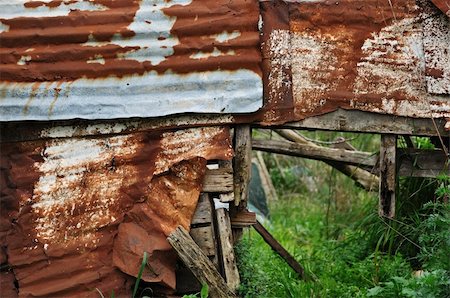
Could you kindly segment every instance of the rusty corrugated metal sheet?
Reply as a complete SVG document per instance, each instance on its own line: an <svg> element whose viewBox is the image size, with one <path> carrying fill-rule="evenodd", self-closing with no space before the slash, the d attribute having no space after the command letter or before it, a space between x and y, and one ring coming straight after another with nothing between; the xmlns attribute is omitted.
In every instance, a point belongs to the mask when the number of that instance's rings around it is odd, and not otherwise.
<svg viewBox="0 0 450 298"><path fill-rule="evenodd" d="M203 127L176 131L135 133L118 136L100 136L93 138L72 138L1 144L1 174L0 243L2 258L6 258L18 283L20 297L51 296L96 296L92 289L98 288L109 296L112 290L119 296L130 291L130 276L136 276L144 250L149 252L149 268L144 272L143 279L150 282L158 282L169 290L175 288L175 256L165 237L180 224L188 229L199 195L208 159L231 159L232 152L228 129L220 127ZM6 284L8 280L6 275L2 280Z"/></svg>
<svg viewBox="0 0 450 298"><path fill-rule="evenodd" d="M1 74L0 91L0 116L2 121L28 120L89 119L105 119L161 116L178 113L194 112L205 113L243 113L256 111L262 104L262 76L260 66L261 57L258 26L259 12L258 1L254 0L91 0L45 1L0 1L0 70Z"/></svg>
<svg viewBox="0 0 450 298"><path fill-rule="evenodd" d="M283 5L268 4L273 11L270 15L279 15L287 18L290 27L264 24L264 35L270 37L263 43L264 57L269 57L273 61L271 73L280 73L280 69L286 69L283 76L276 81L286 83L277 85L273 82L265 84L266 94L277 94L274 98L266 95L267 105L275 108L267 110L261 120L266 124L299 120L315 115L323 114L342 108L409 117L434 118L450 117L450 76L450 53L448 49L450 29L449 19L428 0L407 0L389 1L367 0L345 0L339 1L315 0L313 1L285 1ZM294 115L285 112L276 106L281 93L286 100L293 96ZM286 53L281 60L276 58L279 52ZM282 114L273 120L270 115ZM289 106L289 100L283 104Z"/></svg>
<svg viewBox="0 0 450 298"><path fill-rule="evenodd" d="M325 2L318 3L314 6L306 3L292 6L292 19L293 69L295 69L293 80L294 97L296 101L296 114L299 115L332 110L337 106L375 112L414 117L450 117L450 102L427 93L423 66L425 65L423 42L422 19L421 10L416 5L415 1L394 1L392 8L388 3L373 1L339 1L338 5ZM435 35L432 43L438 43L442 37ZM327 16L319 19L322 14Z"/></svg>
<svg viewBox="0 0 450 298"><path fill-rule="evenodd" d="M450 1L446 0L431 0L441 11L449 17L450 17Z"/></svg>

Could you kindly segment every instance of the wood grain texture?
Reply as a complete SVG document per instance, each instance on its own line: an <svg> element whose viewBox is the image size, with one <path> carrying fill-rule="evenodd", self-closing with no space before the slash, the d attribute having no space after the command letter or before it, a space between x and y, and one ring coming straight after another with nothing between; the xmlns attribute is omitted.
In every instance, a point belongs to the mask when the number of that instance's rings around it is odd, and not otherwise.
<svg viewBox="0 0 450 298"><path fill-rule="evenodd" d="M237 297L234 293L228 286L217 270L214 265L203 252L200 247L196 244L189 234L184 228L180 226L175 231L171 233L167 239L177 253L179 257L201 283L206 283L209 288L209 293L210 297L224 298L233 297Z"/></svg>

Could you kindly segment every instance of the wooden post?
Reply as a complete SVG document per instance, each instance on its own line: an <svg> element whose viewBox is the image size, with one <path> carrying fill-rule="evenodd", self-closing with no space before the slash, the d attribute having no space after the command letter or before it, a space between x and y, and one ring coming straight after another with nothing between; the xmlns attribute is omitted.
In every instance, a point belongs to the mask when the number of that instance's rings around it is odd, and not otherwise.
<svg viewBox="0 0 450 298"><path fill-rule="evenodd" d="M246 207L248 197L249 189L249 184L251 172L251 152L252 148L251 137L251 129L249 125L241 125L235 127L235 146L234 169L234 186L235 206L241 206L242 208Z"/></svg>
<svg viewBox="0 0 450 298"><path fill-rule="evenodd" d="M289 252L270 234L258 220L254 226L253 226L258 233L262 236L266 243L268 243L273 250L284 259L287 263L294 271L298 273L299 277L302 279L306 279L303 267L299 264Z"/></svg>
<svg viewBox="0 0 450 298"><path fill-rule="evenodd" d="M379 216L384 217L393 218L395 215L395 197L397 176L396 169L396 151L397 135L381 135L380 162L380 176L379 199Z"/></svg>
<svg viewBox="0 0 450 298"><path fill-rule="evenodd" d="M237 268L236 259L234 253L233 242L233 238L230 220L227 210L223 208L216 209L217 224L218 236L220 245L221 257L223 264L225 279L229 288L235 291L239 288L240 280L239 273Z"/></svg>
<svg viewBox="0 0 450 298"><path fill-rule="evenodd" d="M234 293L228 286L215 267L190 236L188 232L181 226L171 233L167 239L177 253L179 257L201 283L206 283L209 288L209 296L220 298L237 297Z"/></svg>

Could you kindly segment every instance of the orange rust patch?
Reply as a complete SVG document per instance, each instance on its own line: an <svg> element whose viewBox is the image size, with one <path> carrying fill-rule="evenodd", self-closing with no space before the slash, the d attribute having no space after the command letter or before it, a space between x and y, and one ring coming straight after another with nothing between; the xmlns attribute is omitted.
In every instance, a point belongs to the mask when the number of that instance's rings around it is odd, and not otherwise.
<svg viewBox="0 0 450 298"><path fill-rule="evenodd" d="M114 290L116 294L128 295L131 288L129 274L135 274L134 262L139 262L143 252L133 246L133 240L155 244L143 246L151 254L150 265L159 274L157 279L151 272L146 272L145 279L162 283L170 288L174 288L174 258L164 237L178 225L188 226L195 208L206 167L206 159L227 159L231 157L231 152L228 128L198 128L198 135L205 135L191 141L194 145L188 143L188 149L179 151L180 160L166 160L164 169L159 176L154 176L157 168L156 163L158 156L170 157L170 144L162 133L137 133L120 136L89 138L76 138L46 141L1 144L1 176L0 245L7 248L8 263L12 267L19 286L19 294L25 296L87 296L95 286L107 294ZM120 263L121 258L129 256L130 262ZM185 130L189 136L196 129Z"/></svg>

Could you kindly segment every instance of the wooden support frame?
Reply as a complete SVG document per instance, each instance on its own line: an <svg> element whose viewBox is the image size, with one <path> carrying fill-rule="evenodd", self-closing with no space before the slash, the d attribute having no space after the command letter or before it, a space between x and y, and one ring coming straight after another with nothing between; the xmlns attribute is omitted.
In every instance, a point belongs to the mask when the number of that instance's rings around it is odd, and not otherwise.
<svg viewBox="0 0 450 298"><path fill-rule="evenodd" d="M283 258L292 269L298 274L301 279L306 279L306 277L304 269L286 249L269 233L258 220L254 226L253 226L258 233L262 236L265 241L279 256Z"/></svg>
<svg viewBox="0 0 450 298"><path fill-rule="evenodd" d="M208 285L210 297L224 298L233 297L237 297L235 293L230 289L213 264L194 241L186 230L181 226L171 233L167 239L177 253L179 257L201 283L205 283Z"/></svg>
<svg viewBox="0 0 450 298"><path fill-rule="evenodd" d="M363 152L347 150L343 149L327 148L296 143L287 141L271 140L264 140L256 139L252 141L253 149L262 151L282 154L319 160L342 162L349 164L373 167L377 164L378 156L374 154Z"/></svg>
<svg viewBox="0 0 450 298"><path fill-rule="evenodd" d="M339 171L352 179L359 185L365 189L369 191L378 191L379 183L379 177L370 172L355 166L350 165L340 162L325 160L324 162L329 165L333 167ZM275 132L284 138L290 141L298 143L312 146L319 147L319 146L303 138L297 133L293 130L287 129L275 129ZM335 148L348 150L352 151L356 151L356 148L345 142L335 145Z"/></svg>
<svg viewBox="0 0 450 298"><path fill-rule="evenodd" d="M438 119L424 118L414 118L380 114L355 110L351 110L337 109L339 110L322 115L307 118L303 120L284 124L276 127L283 128L302 129L341 131L380 134L412 135L417 136L436 136L440 135L444 136L449 133L445 130L446 120L443 118ZM259 126L261 129L265 126ZM275 126L271 126L273 129Z"/></svg>
<svg viewBox="0 0 450 298"><path fill-rule="evenodd" d="M393 218L395 215L395 203L397 179L396 159L397 155L397 135L381 135L380 160L380 175L379 198L379 215L382 217Z"/></svg>
<svg viewBox="0 0 450 298"><path fill-rule="evenodd" d="M217 228L217 232L219 241L220 253L223 267L224 275L226 282L230 289L236 291L240 284L240 278L233 246L233 237L230 219L228 212L225 208L220 208L216 210Z"/></svg>
<svg viewBox="0 0 450 298"><path fill-rule="evenodd" d="M240 126L236 126L234 131L235 141L235 155L233 163L234 177L234 188L235 206L240 206L245 208L247 203L249 188L248 190L251 173L251 154L252 150L251 135L251 130L250 125L242 125Z"/></svg>

